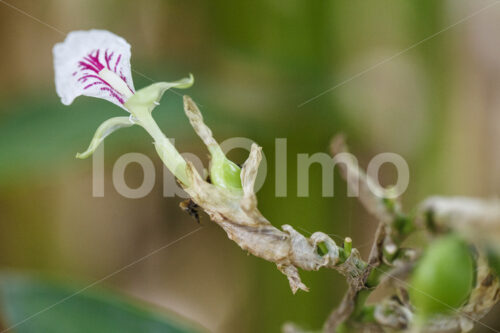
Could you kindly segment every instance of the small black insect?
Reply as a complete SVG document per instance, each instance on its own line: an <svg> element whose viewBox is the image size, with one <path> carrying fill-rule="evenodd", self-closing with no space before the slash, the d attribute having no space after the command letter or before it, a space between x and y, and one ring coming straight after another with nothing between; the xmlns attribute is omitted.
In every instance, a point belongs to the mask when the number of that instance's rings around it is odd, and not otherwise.
<svg viewBox="0 0 500 333"><path fill-rule="evenodd" d="M199 206L194 202L190 199L181 202L179 206L192 217L196 220L199 225L200 223Z"/></svg>

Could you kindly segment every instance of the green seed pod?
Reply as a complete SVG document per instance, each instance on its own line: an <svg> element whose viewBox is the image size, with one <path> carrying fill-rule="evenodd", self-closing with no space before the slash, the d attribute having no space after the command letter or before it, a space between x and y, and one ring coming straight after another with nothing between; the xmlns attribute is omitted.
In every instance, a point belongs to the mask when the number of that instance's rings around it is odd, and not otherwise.
<svg viewBox="0 0 500 333"><path fill-rule="evenodd" d="M213 149L212 153L212 157L210 169L210 175L212 183L218 186L229 189L237 190L241 190L242 187L240 175L242 169L233 162L226 158L224 154L218 149Z"/></svg>
<svg viewBox="0 0 500 333"><path fill-rule="evenodd" d="M473 286L474 278L474 262L470 251L466 243L461 239L455 235L447 235L431 243L424 253L413 273L411 278L409 290L411 300L416 309L418 316L424 320L429 317L436 314L447 314L452 312L463 304L469 296Z"/></svg>

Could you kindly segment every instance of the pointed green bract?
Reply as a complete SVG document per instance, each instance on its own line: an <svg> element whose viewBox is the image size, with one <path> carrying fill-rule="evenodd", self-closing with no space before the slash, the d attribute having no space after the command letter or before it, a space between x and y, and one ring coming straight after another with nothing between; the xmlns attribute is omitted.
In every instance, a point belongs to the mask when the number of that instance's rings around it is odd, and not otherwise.
<svg viewBox="0 0 500 333"><path fill-rule="evenodd" d="M93 137L89 146L85 152L76 154L76 158L84 159L88 157L93 154L100 144L106 137L115 131L121 128L128 127L132 126L134 123L127 117L115 117L107 120L100 125L96 131Z"/></svg>
<svg viewBox="0 0 500 333"><path fill-rule="evenodd" d="M226 158L222 151L218 149L210 149L215 151L211 151L211 158L212 156L210 171L210 177L213 184L224 188L231 189L242 190L241 177L241 168L233 162Z"/></svg>

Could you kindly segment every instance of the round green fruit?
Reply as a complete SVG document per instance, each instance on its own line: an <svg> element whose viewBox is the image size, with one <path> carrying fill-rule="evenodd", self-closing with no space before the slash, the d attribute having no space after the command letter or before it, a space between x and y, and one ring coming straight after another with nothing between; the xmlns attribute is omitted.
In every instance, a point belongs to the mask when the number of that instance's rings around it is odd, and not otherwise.
<svg viewBox="0 0 500 333"><path fill-rule="evenodd" d="M425 251L418 263L411 277L409 289L410 297L411 301L419 315L424 318L437 314L448 314L459 308L468 298L473 287L475 270L473 257L467 245L462 239L455 235L447 235L433 241Z"/></svg>

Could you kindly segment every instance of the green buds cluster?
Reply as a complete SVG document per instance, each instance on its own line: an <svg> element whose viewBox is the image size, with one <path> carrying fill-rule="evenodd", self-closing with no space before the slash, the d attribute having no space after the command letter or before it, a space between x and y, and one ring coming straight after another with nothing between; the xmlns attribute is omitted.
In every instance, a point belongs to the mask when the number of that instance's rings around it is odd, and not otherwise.
<svg viewBox="0 0 500 333"><path fill-rule="evenodd" d="M456 235L451 234L440 238L432 242L418 262L410 282L410 299L416 310L417 314L421 320L425 320L434 315L441 314L448 314L457 310L468 298L473 287L474 279L474 261L468 246L461 238Z"/></svg>

